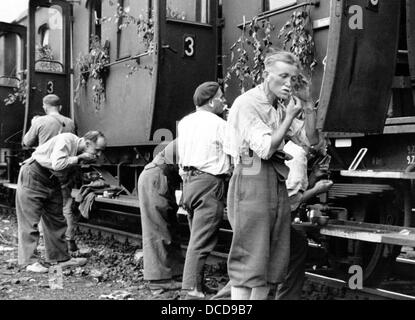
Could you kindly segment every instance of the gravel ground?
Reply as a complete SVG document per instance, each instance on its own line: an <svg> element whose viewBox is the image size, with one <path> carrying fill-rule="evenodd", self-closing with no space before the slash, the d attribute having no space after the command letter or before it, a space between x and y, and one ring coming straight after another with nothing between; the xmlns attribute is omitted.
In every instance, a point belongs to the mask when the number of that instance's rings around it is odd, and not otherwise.
<svg viewBox="0 0 415 320"><path fill-rule="evenodd" d="M49 282L53 275L28 272L17 265L17 223L15 215L2 211L0 215L0 300L99 300L103 299L114 300L174 300L180 298L180 291L152 291L148 289L147 284L143 279L143 268L141 247L128 245L105 239L101 239L91 234L78 234L76 240L80 250L72 255L76 257L88 257L88 262L85 266L64 270L62 274L62 289L51 289ZM210 286L214 288L220 288L227 282L227 278L223 276L226 270L226 265L215 265L209 267L206 273L206 277ZM40 246L39 249L42 257L43 250Z"/></svg>
<svg viewBox="0 0 415 320"><path fill-rule="evenodd" d="M0 208L0 300L177 300L180 296L180 291L151 291L143 279L143 262L141 246L137 245L122 244L110 239L100 238L93 234L77 234L76 241L80 250L73 254L74 257L85 257L89 260L85 266L63 270L62 275L62 288L52 289L50 283L54 275L30 273L17 265L17 221L13 211ZM341 299L352 300L360 298L347 294L344 289L332 288L306 280L303 289L302 300L334 300ZM222 262L207 266L205 276L209 287L219 290L229 281L226 275L226 263ZM403 248L401 257L415 259L415 251L411 248ZM39 246L39 251L42 258L44 252L43 248Z"/></svg>

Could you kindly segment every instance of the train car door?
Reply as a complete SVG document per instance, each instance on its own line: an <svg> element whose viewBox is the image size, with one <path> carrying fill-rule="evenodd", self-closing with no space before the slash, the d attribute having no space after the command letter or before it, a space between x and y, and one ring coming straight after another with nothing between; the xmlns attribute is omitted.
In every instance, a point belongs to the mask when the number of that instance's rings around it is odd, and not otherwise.
<svg viewBox="0 0 415 320"><path fill-rule="evenodd" d="M415 2L410 0L406 0L406 21L407 31L406 29L407 37L408 56L409 62L411 81L414 88L415 86Z"/></svg>
<svg viewBox="0 0 415 320"><path fill-rule="evenodd" d="M48 94L56 94L61 98L62 104L62 114L69 116L70 112L70 61L71 57L70 46L71 6L68 2L61 0L33 0L29 1L28 42L28 83L29 87L28 102L26 108L25 124L24 131L26 132L30 126L31 119L36 115L44 114L42 107L42 98Z"/></svg>
<svg viewBox="0 0 415 320"><path fill-rule="evenodd" d="M26 27L21 25L0 22L0 153L2 148L11 149L20 145L24 120L24 116L25 108L23 103L19 98L14 101L11 100L6 104L5 100L18 89L20 82L24 77L23 73L26 63L25 55L26 49ZM0 164L5 162L4 156L1 155L7 151L3 150L3 152L0 156Z"/></svg>
<svg viewBox="0 0 415 320"><path fill-rule="evenodd" d="M320 99L318 121L318 127L327 132L374 133L382 133L386 118L391 95L391 89L395 70L399 36L399 25L401 0L376 1L358 0L349 1L335 0L331 8L330 27L328 45L327 60Z"/></svg>
<svg viewBox="0 0 415 320"><path fill-rule="evenodd" d="M193 99L192 99L194 91L198 85L206 81L216 81L217 65L217 18L218 0L161 0L157 2L159 18L159 41L158 74L155 109L153 116L152 133L158 129L167 129L176 134L176 121L194 110Z"/></svg>

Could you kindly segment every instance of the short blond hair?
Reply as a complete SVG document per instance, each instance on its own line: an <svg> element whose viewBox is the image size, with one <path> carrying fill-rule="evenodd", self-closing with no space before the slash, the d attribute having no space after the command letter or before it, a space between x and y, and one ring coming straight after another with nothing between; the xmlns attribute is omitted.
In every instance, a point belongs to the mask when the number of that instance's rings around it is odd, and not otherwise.
<svg viewBox="0 0 415 320"><path fill-rule="evenodd" d="M296 66L300 71L301 67L300 61L293 53L286 51L280 50L278 51L274 49L269 52L266 56L264 61L265 69L266 70L273 67L277 62L282 62Z"/></svg>

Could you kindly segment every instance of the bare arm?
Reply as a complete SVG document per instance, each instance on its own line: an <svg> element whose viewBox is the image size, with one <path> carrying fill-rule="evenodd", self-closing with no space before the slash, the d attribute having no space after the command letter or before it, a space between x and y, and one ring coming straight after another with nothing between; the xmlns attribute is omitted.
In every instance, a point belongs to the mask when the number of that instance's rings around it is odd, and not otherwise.
<svg viewBox="0 0 415 320"><path fill-rule="evenodd" d="M319 136L318 131L316 128L317 117L316 112L314 109L314 105L312 101L306 101L304 103L305 125L306 134L308 139L310 143L310 145L315 145L319 143Z"/></svg>
<svg viewBox="0 0 415 320"><path fill-rule="evenodd" d="M321 180L316 183L314 187L305 191L304 192L302 196L301 201L303 203L320 194L326 192L330 189L333 184L334 183L330 180Z"/></svg>
<svg viewBox="0 0 415 320"><path fill-rule="evenodd" d="M24 135L23 139L22 144L24 147L34 147L38 145L38 129L39 125L35 122L36 118L35 116L32 120L31 124L32 124L28 132Z"/></svg>

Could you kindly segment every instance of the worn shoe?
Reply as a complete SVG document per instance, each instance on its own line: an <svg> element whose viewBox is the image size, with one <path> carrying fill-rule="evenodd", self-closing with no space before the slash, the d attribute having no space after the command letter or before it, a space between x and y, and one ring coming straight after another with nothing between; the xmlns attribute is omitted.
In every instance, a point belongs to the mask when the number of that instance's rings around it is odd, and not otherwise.
<svg viewBox="0 0 415 320"><path fill-rule="evenodd" d="M72 258L68 260L63 262L59 262L58 264L62 269L66 268L82 266L86 264L87 263L87 259L85 258Z"/></svg>
<svg viewBox="0 0 415 320"><path fill-rule="evenodd" d="M218 291L218 289L216 289L205 284L203 285L203 289L202 291L206 294L216 294Z"/></svg>
<svg viewBox="0 0 415 320"><path fill-rule="evenodd" d="M26 271L30 272L41 273L47 273L49 269L38 262L36 262L32 264L27 266L26 269Z"/></svg>
<svg viewBox="0 0 415 320"><path fill-rule="evenodd" d="M69 253L70 252L74 252L78 251L78 248L75 242L75 240L67 240L67 245Z"/></svg>
<svg viewBox="0 0 415 320"><path fill-rule="evenodd" d="M148 286L150 290L161 290L159 289L166 290L177 290L181 289L182 285L181 282L174 281L174 280L159 281L155 280L157 281L149 281L149 282Z"/></svg>
<svg viewBox="0 0 415 320"><path fill-rule="evenodd" d="M214 300L231 300L231 286L229 281L223 288L212 297L209 299Z"/></svg>
<svg viewBox="0 0 415 320"><path fill-rule="evenodd" d="M187 291L181 293L180 301L181 300L205 300L206 296L203 293L194 291Z"/></svg>

